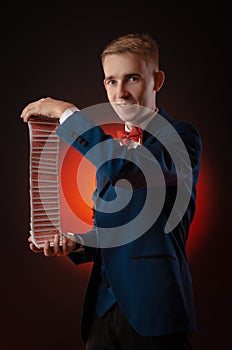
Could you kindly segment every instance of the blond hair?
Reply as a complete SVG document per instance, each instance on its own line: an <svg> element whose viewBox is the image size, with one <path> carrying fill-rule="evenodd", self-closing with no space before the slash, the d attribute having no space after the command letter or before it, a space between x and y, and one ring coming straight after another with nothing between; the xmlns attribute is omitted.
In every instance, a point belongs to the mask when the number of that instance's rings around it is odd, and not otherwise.
<svg viewBox="0 0 232 350"><path fill-rule="evenodd" d="M110 42L103 50L101 54L101 60L103 65L105 59L107 55L118 54L136 54L142 57L147 63L152 62L154 65L155 72L159 70L159 50L157 42L148 34L139 34L136 33L132 34L127 34L119 37Z"/></svg>

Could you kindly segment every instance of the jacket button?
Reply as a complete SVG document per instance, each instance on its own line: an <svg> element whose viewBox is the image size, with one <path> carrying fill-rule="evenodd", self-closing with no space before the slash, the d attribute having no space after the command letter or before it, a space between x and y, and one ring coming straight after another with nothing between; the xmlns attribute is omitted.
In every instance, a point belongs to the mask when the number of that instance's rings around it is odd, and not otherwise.
<svg viewBox="0 0 232 350"><path fill-rule="evenodd" d="M78 137L78 135L72 131L70 131L69 134L71 137L76 138Z"/></svg>

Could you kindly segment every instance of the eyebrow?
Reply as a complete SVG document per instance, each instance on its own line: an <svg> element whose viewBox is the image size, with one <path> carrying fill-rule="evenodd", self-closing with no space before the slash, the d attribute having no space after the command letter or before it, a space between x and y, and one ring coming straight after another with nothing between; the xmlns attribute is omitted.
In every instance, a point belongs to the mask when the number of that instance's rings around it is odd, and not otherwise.
<svg viewBox="0 0 232 350"><path fill-rule="evenodd" d="M124 78L128 78L132 76L141 77L141 75L137 73L128 73L130 74L126 74ZM112 76L107 76L106 75L105 80L114 80L115 79L114 76L110 75Z"/></svg>

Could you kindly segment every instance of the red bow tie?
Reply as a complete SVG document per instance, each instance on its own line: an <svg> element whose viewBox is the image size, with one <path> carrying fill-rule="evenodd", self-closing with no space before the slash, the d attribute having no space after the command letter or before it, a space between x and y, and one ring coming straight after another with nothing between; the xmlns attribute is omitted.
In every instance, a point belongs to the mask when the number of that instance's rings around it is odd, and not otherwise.
<svg viewBox="0 0 232 350"><path fill-rule="evenodd" d="M123 144L126 144L131 140L135 142L139 142L141 143L143 132L141 128L139 127L133 127L131 131L129 132L128 132L124 130L118 130L117 133L118 138L120 139Z"/></svg>

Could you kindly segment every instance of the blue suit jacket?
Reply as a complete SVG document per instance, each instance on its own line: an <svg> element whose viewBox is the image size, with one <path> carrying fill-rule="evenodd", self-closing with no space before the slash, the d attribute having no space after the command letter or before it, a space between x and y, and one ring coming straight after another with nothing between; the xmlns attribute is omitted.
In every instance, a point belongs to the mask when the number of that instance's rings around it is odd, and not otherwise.
<svg viewBox="0 0 232 350"><path fill-rule="evenodd" d="M201 152L202 148L201 138L195 127L190 123L171 119L162 108L159 113L177 132L186 147L191 163L191 172L192 186L188 204L184 214L178 221L177 225L168 233L164 233L168 218L174 205L177 192L178 180L184 184L186 173L180 181L177 175L176 168L172 158L167 150L169 146L175 148L168 133L156 124L156 116L152 121L156 134L144 131L143 146L151 153L151 160L144 152L144 147L128 150L125 146L121 146L98 126L80 112L76 112L71 116L58 128L57 133L63 140L70 144L97 166L101 164L97 172L97 187L95 195L96 206L95 219L95 225L102 228L107 233L112 228L125 225L136 217L143 208L147 198L146 181L142 170L145 166L148 170L153 156L154 160L152 175L153 183L151 191L154 201L149 204L150 211L146 212L148 221L150 215L154 215L156 199L163 184L160 178L160 168L162 171L166 189L164 204L154 223L134 239L133 232L129 233L129 240L121 245L103 248L87 247L85 255L71 252L70 257L76 265L93 259L94 263L87 290L83 309L82 328L82 337L86 341L90 322L93 315L97 288L99 281L101 262L103 258L110 285L123 312L133 327L141 334L145 336L157 336L181 333L193 333L195 328L194 302L192 284L186 253L186 242L195 210L196 192L196 186L199 173ZM115 212L107 212L103 207L116 198L115 186L118 180L123 178L129 180L133 188L133 193L131 199L125 207ZM102 141L106 141L95 156L86 153ZM180 165L182 161L182 154L177 154Z"/></svg>

